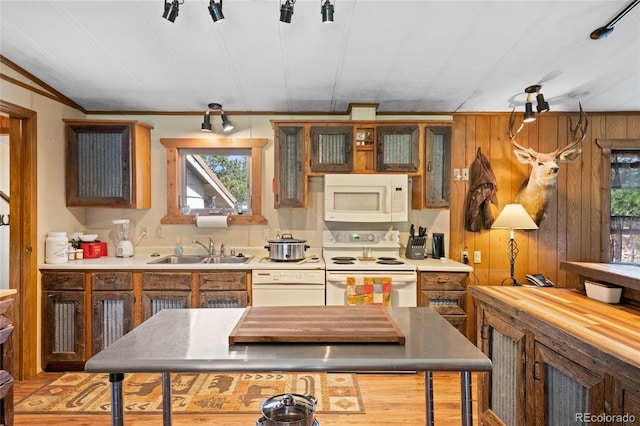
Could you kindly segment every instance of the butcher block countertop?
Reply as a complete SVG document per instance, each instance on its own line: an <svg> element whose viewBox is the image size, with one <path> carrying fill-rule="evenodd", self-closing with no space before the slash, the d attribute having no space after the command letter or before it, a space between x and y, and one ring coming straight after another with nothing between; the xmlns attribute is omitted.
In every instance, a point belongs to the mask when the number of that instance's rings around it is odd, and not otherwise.
<svg viewBox="0 0 640 426"><path fill-rule="evenodd" d="M566 271L576 273L582 276L593 280L605 282L633 289L640 290L640 267L638 266L621 264L605 263L579 262L570 262L566 261L560 263L560 268Z"/></svg>
<svg viewBox="0 0 640 426"><path fill-rule="evenodd" d="M280 307L248 307L229 336L229 344L266 342L295 343L393 343L404 344L406 339L390 317L384 307L371 305L359 305L357 306L324 306Z"/></svg>
<svg viewBox="0 0 640 426"><path fill-rule="evenodd" d="M558 333L567 341L604 361L609 359L613 362L620 361L640 369L640 310L628 306L608 304L587 298L583 293L574 290L554 288L486 286L470 286L469 290L471 295L476 301L484 303L501 311L537 330L536 335L544 335L548 333Z"/></svg>

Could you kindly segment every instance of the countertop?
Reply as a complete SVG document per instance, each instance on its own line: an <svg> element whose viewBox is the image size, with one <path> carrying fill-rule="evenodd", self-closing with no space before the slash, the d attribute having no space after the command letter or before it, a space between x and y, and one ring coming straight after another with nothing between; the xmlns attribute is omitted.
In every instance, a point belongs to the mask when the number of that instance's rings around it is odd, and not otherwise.
<svg viewBox="0 0 640 426"><path fill-rule="evenodd" d="M137 250L135 256L127 258L108 256L90 259L74 260L58 264L39 264L39 270L66 270L70 271L93 270L184 270L188 271L207 270L243 270L266 269L306 270L313 269L324 270L326 266L320 250L307 250L307 257L314 256L318 257L318 261L294 262L277 262L265 261L267 254L265 248L249 248L241 250L236 249L237 253L254 256L248 263L240 264L212 264L208 263L174 264L149 264L149 262L160 257L151 257L152 250ZM436 259L429 258L421 260L406 259L402 256L402 260L416 266L417 271L430 272L473 272L473 267L446 258ZM173 254L170 250L157 250L161 257Z"/></svg>
<svg viewBox="0 0 640 426"><path fill-rule="evenodd" d="M640 290L640 266L631 265L608 263L576 262L570 262L566 261L560 263L560 268L566 271L576 273L586 278L618 285L625 287L632 288Z"/></svg>
<svg viewBox="0 0 640 426"><path fill-rule="evenodd" d="M591 353L596 354L600 353L600 359L610 356L640 369L640 310L622 305L612 305L590 299L578 291L558 288L483 286L469 286L469 292L473 298L496 307L531 327L539 327L541 335L545 333L550 325L564 332L567 339L576 339L587 344Z"/></svg>

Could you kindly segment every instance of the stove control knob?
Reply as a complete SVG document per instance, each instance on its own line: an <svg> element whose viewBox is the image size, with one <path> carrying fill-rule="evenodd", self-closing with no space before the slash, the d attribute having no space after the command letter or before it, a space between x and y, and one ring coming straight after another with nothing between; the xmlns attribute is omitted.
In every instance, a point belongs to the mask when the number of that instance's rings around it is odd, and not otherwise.
<svg viewBox="0 0 640 426"><path fill-rule="evenodd" d="M368 234L367 238L369 242L370 241L374 241L374 235L372 234Z"/></svg>

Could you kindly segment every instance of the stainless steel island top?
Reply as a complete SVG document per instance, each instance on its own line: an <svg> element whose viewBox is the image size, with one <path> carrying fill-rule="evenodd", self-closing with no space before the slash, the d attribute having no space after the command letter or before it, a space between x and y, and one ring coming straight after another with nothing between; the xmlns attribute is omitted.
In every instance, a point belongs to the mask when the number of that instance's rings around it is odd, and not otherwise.
<svg viewBox="0 0 640 426"><path fill-rule="evenodd" d="M430 371L462 371L463 425L471 420L470 371L490 371L492 363L485 355L430 307L413 308L387 308L390 316L406 338L405 345L390 343L363 344L283 343L249 344L228 345L228 337L243 313L245 309L185 309L163 310L90 359L85 367L86 372L111 373L113 400L112 406L113 424L122 424L122 399L121 381L125 372L165 372L164 397L170 401L169 372L246 371L398 371L416 370L430 373L426 381L427 411L427 424L432 424L432 393ZM165 404L165 424L170 424L170 403Z"/></svg>

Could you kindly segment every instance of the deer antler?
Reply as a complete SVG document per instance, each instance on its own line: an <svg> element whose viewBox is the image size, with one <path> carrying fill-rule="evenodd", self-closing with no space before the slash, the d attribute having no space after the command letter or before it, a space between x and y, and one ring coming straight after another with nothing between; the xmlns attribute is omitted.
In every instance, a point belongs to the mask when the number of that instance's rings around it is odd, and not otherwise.
<svg viewBox="0 0 640 426"><path fill-rule="evenodd" d="M520 132L524 126L524 122L521 123L517 130L515 133L513 129L515 121L515 107L511 113L509 121L509 132L511 143L514 147L522 151L523 151L535 154L535 152L530 148L526 148L522 146L516 142L515 138Z"/></svg>
<svg viewBox="0 0 640 426"><path fill-rule="evenodd" d="M569 145L563 148L556 151L556 155L561 155L561 154L574 148L584 140L587 132L588 126L588 118L582 107L581 103L579 103L579 120L573 128L571 117L569 117L569 125L571 134L571 138L573 142Z"/></svg>

